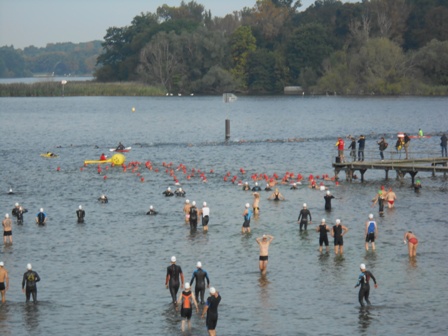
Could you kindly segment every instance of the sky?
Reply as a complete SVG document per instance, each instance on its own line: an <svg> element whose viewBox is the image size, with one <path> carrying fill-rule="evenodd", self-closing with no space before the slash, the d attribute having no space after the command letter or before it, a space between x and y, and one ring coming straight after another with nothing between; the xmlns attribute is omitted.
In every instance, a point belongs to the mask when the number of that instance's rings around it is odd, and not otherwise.
<svg viewBox="0 0 448 336"><path fill-rule="evenodd" d="M158 7L164 4L171 6L179 6L181 0L0 0L0 46L11 46L22 49L27 46L44 47L49 43L70 42L77 43L103 39L108 28L129 26L133 18L143 12L155 13ZM253 7L257 0L196 0L196 2L203 5L207 10L211 10L213 16L222 17L236 10L240 10L245 7ZM315 0L302 0L302 10L312 4ZM357 2L354 0L350 0L342 2Z"/></svg>

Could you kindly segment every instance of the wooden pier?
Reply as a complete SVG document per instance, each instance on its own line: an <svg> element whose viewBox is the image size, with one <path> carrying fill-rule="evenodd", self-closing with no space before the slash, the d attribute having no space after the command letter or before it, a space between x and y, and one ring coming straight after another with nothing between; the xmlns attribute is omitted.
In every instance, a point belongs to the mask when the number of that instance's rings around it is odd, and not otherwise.
<svg viewBox="0 0 448 336"><path fill-rule="evenodd" d="M435 157L431 158L413 159L408 160L404 159L393 160L361 161L346 162L340 163L333 163L335 174L335 178L338 179L338 174L345 169L346 175L346 180L350 182L353 180L353 175L355 171L359 171L361 176L361 182L364 182L364 174L368 169L383 170L385 171L385 180L389 179L389 170L395 170L397 174L397 179L403 180L404 176L408 173L412 179L412 185L414 185L414 180L415 176L419 171L432 172L433 176L438 172L444 173L445 179L448 172L448 157Z"/></svg>

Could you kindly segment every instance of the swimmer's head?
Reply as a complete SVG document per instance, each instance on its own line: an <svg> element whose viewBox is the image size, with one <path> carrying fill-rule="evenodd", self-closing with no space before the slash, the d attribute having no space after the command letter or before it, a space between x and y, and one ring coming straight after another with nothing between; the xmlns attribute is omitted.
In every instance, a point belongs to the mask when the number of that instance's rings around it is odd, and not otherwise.
<svg viewBox="0 0 448 336"><path fill-rule="evenodd" d="M45 210L42 208L40 208L40 212L43 212Z"/></svg>
<svg viewBox="0 0 448 336"><path fill-rule="evenodd" d="M9 214L7 214L9 213L5 214L5 218L9 218Z"/></svg>
<svg viewBox="0 0 448 336"><path fill-rule="evenodd" d="M258 186L258 182L255 182L255 186Z"/></svg>
<svg viewBox="0 0 448 336"><path fill-rule="evenodd" d="M32 265L33 264L29 263L28 262L27 267L28 270L32 270Z"/></svg>
<svg viewBox="0 0 448 336"><path fill-rule="evenodd" d="M207 203L205 202L203 202L203 207L206 207L207 205Z"/></svg>
<svg viewBox="0 0 448 336"><path fill-rule="evenodd" d="M361 270L365 270L366 268L365 264L360 264L360 268Z"/></svg>
<svg viewBox="0 0 448 336"><path fill-rule="evenodd" d="M197 268L201 268L202 266L201 262L199 260L197 263Z"/></svg>
<svg viewBox="0 0 448 336"><path fill-rule="evenodd" d="M296 186L296 183L293 183L293 186Z"/></svg>
<svg viewBox="0 0 448 336"><path fill-rule="evenodd" d="M169 187L166 189L169 191L171 191L171 188Z"/></svg>
<svg viewBox="0 0 448 336"><path fill-rule="evenodd" d="M329 190L325 193L328 195L330 195L330 191Z"/></svg>
<svg viewBox="0 0 448 336"><path fill-rule="evenodd" d="M19 203L15 203L15 206L18 207L19 205Z"/></svg>
<svg viewBox="0 0 448 336"><path fill-rule="evenodd" d="M324 217L321 221L323 223L327 222L326 221Z"/></svg>
<svg viewBox="0 0 448 336"><path fill-rule="evenodd" d="M265 185L268 187L271 185L267 184Z"/></svg>
<svg viewBox="0 0 448 336"><path fill-rule="evenodd" d="M303 203L303 208L307 208L307 204L305 203Z"/></svg>
<svg viewBox="0 0 448 336"><path fill-rule="evenodd" d="M213 287L212 286L209 290L210 294L212 294L212 295L216 293L216 289Z"/></svg>
<svg viewBox="0 0 448 336"><path fill-rule="evenodd" d="M79 209L82 210L82 205L79 205Z"/></svg>
<svg viewBox="0 0 448 336"><path fill-rule="evenodd" d="M249 208L250 206L249 202L248 204L247 202L245 205L246 208Z"/></svg>
<svg viewBox="0 0 448 336"><path fill-rule="evenodd" d="M153 206L151 204L149 208L151 210L153 210Z"/></svg>
<svg viewBox="0 0 448 336"><path fill-rule="evenodd" d="M0 261L0 266L3 267L4 266L4 262L2 261Z"/></svg>
<svg viewBox="0 0 448 336"><path fill-rule="evenodd" d="M187 204L189 204L190 202L187 198L185 202Z"/></svg>
<svg viewBox="0 0 448 336"><path fill-rule="evenodd" d="M336 224L340 224L341 223L340 219L336 219Z"/></svg>
<svg viewBox="0 0 448 336"><path fill-rule="evenodd" d="M174 256L171 257L171 262L174 263L176 262L176 257Z"/></svg>
<svg viewBox="0 0 448 336"><path fill-rule="evenodd" d="M265 234L263 234L262 239L265 240L267 239L267 235Z"/></svg>
<svg viewBox="0 0 448 336"><path fill-rule="evenodd" d="M195 206L196 204L195 200L194 202L193 200L192 205Z"/></svg>
<svg viewBox="0 0 448 336"><path fill-rule="evenodd" d="M369 214L369 219L373 219L374 215L373 217L373 214Z"/></svg>
<svg viewBox="0 0 448 336"><path fill-rule="evenodd" d="M186 282L184 286L186 290L187 289L190 289L190 283Z"/></svg>
<svg viewBox="0 0 448 336"><path fill-rule="evenodd" d="M182 192L182 188L179 188L179 191Z"/></svg>

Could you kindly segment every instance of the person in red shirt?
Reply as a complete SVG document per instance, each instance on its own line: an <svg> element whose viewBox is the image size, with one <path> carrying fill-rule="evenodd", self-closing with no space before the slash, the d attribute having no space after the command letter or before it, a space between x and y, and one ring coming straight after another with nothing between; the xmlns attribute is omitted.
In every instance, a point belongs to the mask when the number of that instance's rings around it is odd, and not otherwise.
<svg viewBox="0 0 448 336"><path fill-rule="evenodd" d="M344 140L340 137L339 137L337 142L336 145L338 148L338 155L340 159L340 163L345 162L344 153Z"/></svg>
<svg viewBox="0 0 448 336"><path fill-rule="evenodd" d="M103 152L100 157L100 161L106 161L107 159L107 157Z"/></svg>

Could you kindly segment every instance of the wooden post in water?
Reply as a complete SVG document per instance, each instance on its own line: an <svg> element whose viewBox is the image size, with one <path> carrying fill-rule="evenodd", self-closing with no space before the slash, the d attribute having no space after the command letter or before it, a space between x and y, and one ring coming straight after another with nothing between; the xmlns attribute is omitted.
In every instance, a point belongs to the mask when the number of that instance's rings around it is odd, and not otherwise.
<svg viewBox="0 0 448 336"><path fill-rule="evenodd" d="M225 121L225 138L227 141L230 137L230 121L231 120L227 119Z"/></svg>
<svg viewBox="0 0 448 336"><path fill-rule="evenodd" d="M226 103L232 103L236 101L237 99L237 98L234 94L230 93L224 93L223 96L223 102ZM230 137L230 120L228 117L225 121L225 140L228 140Z"/></svg>

